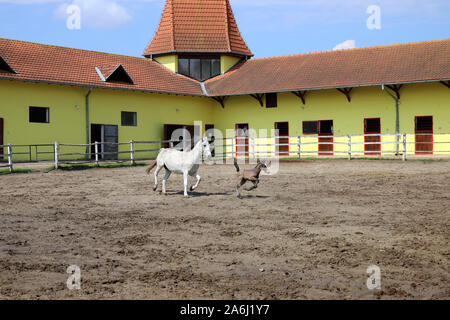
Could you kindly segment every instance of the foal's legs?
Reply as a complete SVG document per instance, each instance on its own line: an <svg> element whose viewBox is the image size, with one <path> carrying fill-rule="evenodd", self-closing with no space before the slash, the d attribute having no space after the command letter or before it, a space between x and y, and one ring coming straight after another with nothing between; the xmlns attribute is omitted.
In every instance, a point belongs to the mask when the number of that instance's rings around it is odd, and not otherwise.
<svg viewBox="0 0 450 320"><path fill-rule="evenodd" d="M257 181L252 181L253 185L253 186L247 189L247 191L251 191L257 188L258 186L259 180L255 180Z"/></svg>
<svg viewBox="0 0 450 320"><path fill-rule="evenodd" d="M164 167L162 166L158 166L156 170L155 171L154 175L155 181L155 185L153 189L155 191L157 190L158 184L158 175L161 170Z"/></svg>
<svg viewBox="0 0 450 320"><path fill-rule="evenodd" d="M171 171L170 171L166 169L165 177L163 178L162 183L162 191L163 195L166 195L166 182L170 176L171 175Z"/></svg>
<svg viewBox="0 0 450 320"><path fill-rule="evenodd" d="M242 178L237 185L237 188L236 189L238 198L242 199L242 194L241 196L240 188L245 184L247 180Z"/></svg>

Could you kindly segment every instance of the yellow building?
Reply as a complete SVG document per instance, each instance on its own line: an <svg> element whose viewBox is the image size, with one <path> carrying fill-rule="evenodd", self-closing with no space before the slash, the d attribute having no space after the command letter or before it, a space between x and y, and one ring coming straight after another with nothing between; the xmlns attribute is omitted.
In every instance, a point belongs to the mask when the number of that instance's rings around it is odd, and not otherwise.
<svg viewBox="0 0 450 320"><path fill-rule="evenodd" d="M450 144L439 144L450 139L450 39L423 42L255 59L240 34L228 0L208 0L208 6L204 6L205 0L190 1L186 8L186 1L167 0L159 26L152 41L145 50L142 58L124 56L4 39L0 40L0 144L14 144L16 160L52 159L53 142L76 145L104 142L153 141L169 140L174 129L185 126L192 131L195 120L203 123L202 130L213 127L225 133L227 129L244 136L236 142L248 142L247 150L237 150L242 154L256 153L289 156L297 156L298 150L313 155L347 155L350 134L353 151L360 151L361 155L377 155L383 152L396 153L396 133L407 133L407 152L413 154L439 154L450 150ZM130 145L99 145L103 153L129 152ZM82 159L86 150L78 146L67 146L64 151ZM260 133L261 128L267 130L267 137L273 137L271 130L278 129L279 138L264 139ZM137 154L137 158L154 157L155 151ZM276 149L272 146L260 146L277 142L283 145ZM235 147L227 147L226 151L236 153ZM37 148L28 145L49 145ZM252 150L254 141L260 145ZM119 158L130 157L124 153Z"/></svg>

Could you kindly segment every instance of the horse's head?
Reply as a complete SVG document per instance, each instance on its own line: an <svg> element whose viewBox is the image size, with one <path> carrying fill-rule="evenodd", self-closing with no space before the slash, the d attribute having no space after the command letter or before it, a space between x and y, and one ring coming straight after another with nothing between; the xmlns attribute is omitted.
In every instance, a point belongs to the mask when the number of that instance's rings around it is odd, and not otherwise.
<svg viewBox="0 0 450 320"><path fill-rule="evenodd" d="M257 167L258 167L264 171L265 173L269 173L269 168L271 164L271 161L265 161L267 160L262 161L258 159L257 162Z"/></svg>
<svg viewBox="0 0 450 320"><path fill-rule="evenodd" d="M212 156L211 149L209 142L207 137L204 137L201 142L202 146L203 154L205 159L210 160Z"/></svg>

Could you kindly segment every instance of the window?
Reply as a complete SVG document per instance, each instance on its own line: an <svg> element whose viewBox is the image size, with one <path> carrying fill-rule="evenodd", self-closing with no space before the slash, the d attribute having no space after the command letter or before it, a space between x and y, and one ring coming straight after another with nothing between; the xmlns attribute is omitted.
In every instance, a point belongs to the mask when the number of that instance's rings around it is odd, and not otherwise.
<svg viewBox="0 0 450 320"><path fill-rule="evenodd" d="M381 125L380 118L374 118L372 119L366 119L364 120L365 130L364 132L367 134L376 133L380 133L381 131Z"/></svg>
<svg viewBox="0 0 450 320"><path fill-rule="evenodd" d="M266 96L266 108L277 108L277 93L267 93Z"/></svg>
<svg viewBox="0 0 450 320"><path fill-rule="evenodd" d="M29 122L36 123L49 123L49 108L41 107L29 107Z"/></svg>
<svg viewBox="0 0 450 320"><path fill-rule="evenodd" d="M135 112L122 112L121 114L122 126L137 126L137 113Z"/></svg>
<svg viewBox="0 0 450 320"><path fill-rule="evenodd" d="M421 117L416 117L415 130L416 132L427 133L432 133L433 131L433 117L431 116L423 116Z"/></svg>
<svg viewBox="0 0 450 320"><path fill-rule="evenodd" d="M178 61L178 71L179 73L198 80L203 81L218 75L221 73L220 62L220 58L216 57L207 58L193 57L180 57Z"/></svg>
<svg viewBox="0 0 450 320"><path fill-rule="evenodd" d="M321 120L323 121L319 121L319 134L326 135L333 135L334 131L333 126L333 120Z"/></svg>
<svg viewBox="0 0 450 320"><path fill-rule="evenodd" d="M318 132L318 122L316 121L304 121L303 124L303 134L317 134Z"/></svg>

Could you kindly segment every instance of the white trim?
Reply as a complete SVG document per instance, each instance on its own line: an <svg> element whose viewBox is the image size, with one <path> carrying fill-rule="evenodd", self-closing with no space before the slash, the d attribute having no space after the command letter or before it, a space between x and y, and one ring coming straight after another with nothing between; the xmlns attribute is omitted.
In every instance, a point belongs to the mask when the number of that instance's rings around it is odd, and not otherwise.
<svg viewBox="0 0 450 320"><path fill-rule="evenodd" d="M106 80L104 76L98 67L95 67L95 69L101 80L101 81L106 82Z"/></svg>

